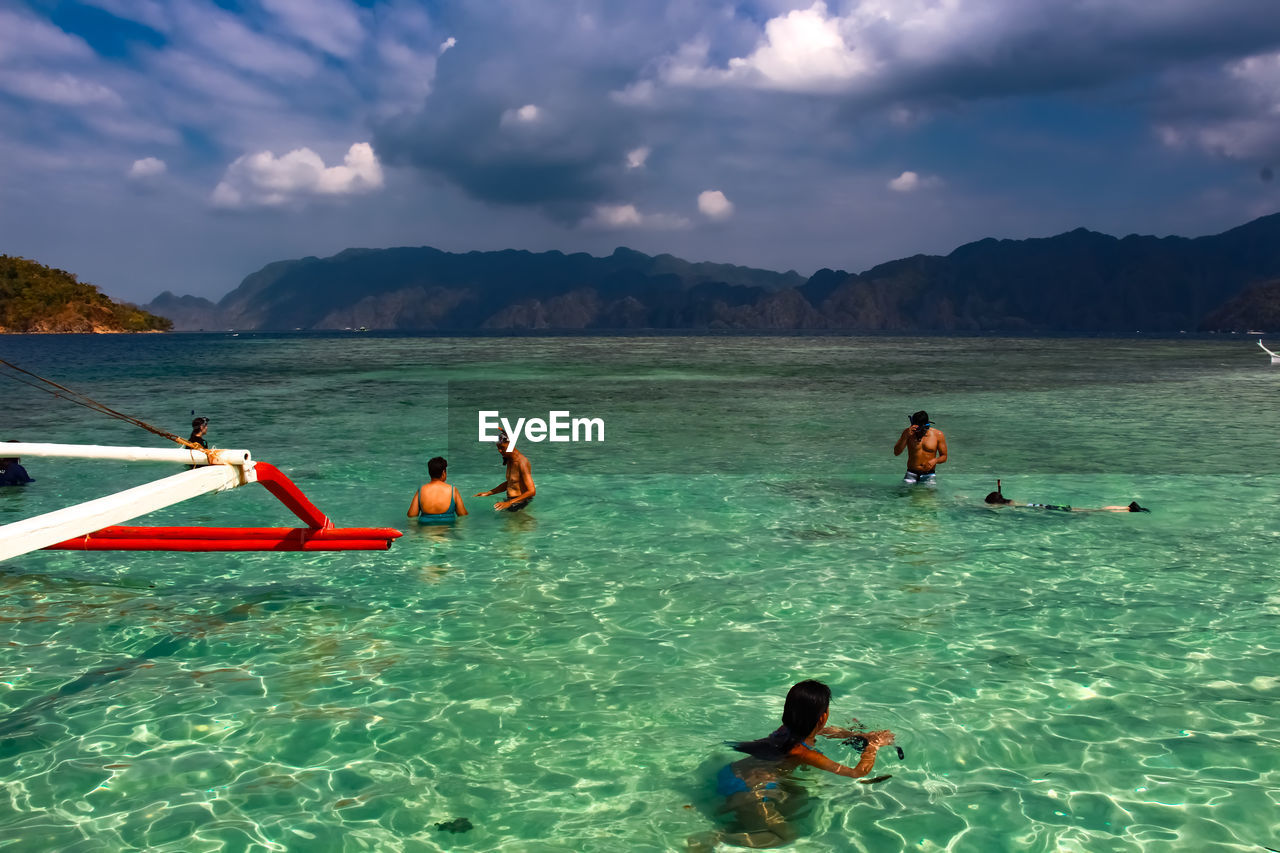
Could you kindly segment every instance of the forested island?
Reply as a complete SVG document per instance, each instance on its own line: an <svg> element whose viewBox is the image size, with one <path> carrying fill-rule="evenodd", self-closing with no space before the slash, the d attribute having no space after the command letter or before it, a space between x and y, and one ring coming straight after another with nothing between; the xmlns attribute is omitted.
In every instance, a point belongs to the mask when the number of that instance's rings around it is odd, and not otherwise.
<svg viewBox="0 0 1280 853"><path fill-rule="evenodd" d="M20 257L0 255L0 333L107 333L165 331L173 328L173 322L130 304L112 300L93 285L79 281L76 275Z"/></svg>

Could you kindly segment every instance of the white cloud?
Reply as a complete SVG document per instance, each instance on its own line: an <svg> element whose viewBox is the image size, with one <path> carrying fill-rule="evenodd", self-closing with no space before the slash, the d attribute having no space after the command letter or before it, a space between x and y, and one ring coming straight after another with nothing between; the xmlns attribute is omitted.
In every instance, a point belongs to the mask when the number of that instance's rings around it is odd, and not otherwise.
<svg viewBox="0 0 1280 853"><path fill-rule="evenodd" d="M828 17L825 3L817 2L807 10L795 10L766 22L764 40L750 56L729 60L729 75L756 75L772 87L804 90L842 84L871 70L872 63L865 53L854 50L845 40L839 17Z"/></svg>
<svg viewBox="0 0 1280 853"><path fill-rule="evenodd" d="M82 39L70 35L48 23L0 9L0 61L7 61L21 57L31 57L45 60L70 58L79 59L93 57L93 51Z"/></svg>
<svg viewBox="0 0 1280 853"><path fill-rule="evenodd" d="M1259 0L1169 0L1157 4L1140 0L1041 0L1035 4L1016 0L847 0L829 5L819 0L804 8L779 10L761 27L744 15L732 16L739 33L748 27L759 34L752 48L718 62L725 46L708 38L726 39L733 29L708 27L659 62L655 79L672 86L707 87L732 86L797 92L900 96L905 92L923 101L935 94L970 99L1094 87L1130 77L1136 70L1189 64L1224 54L1230 44L1263 43L1267 25L1254 24L1255 39L1245 37L1251 19L1263 21L1265 4Z"/></svg>
<svg viewBox="0 0 1280 853"><path fill-rule="evenodd" d="M655 84L649 80L641 80L622 89L610 93L610 98L616 102L628 106L642 106L649 105L654 102L656 89Z"/></svg>
<svg viewBox="0 0 1280 853"><path fill-rule="evenodd" d="M304 51L291 47L277 39L249 29L234 15L210 5L187 3L179 3L172 6L178 18L184 37L202 48L209 56L238 68L274 79L307 78L314 76L319 69L319 63Z"/></svg>
<svg viewBox="0 0 1280 853"><path fill-rule="evenodd" d="M21 97L66 106L84 106L98 104L116 106L123 103L121 97L111 88L66 72L53 74L36 71L6 71L0 74L0 89Z"/></svg>
<svg viewBox="0 0 1280 853"><path fill-rule="evenodd" d="M673 214L643 214L632 204L622 204L612 205L602 204L595 207L591 215L581 223L586 227L611 230L626 229L676 230L690 227L686 218Z"/></svg>
<svg viewBox="0 0 1280 853"><path fill-rule="evenodd" d="M1218 79L1212 81L1204 100L1209 106L1205 111L1192 109L1192 114L1157 126L1156 134L1166 146L1178 148L1194 145L1213 153L1233 159L1271 161L1280 158L1280 52L1249 57L1226 65Z"/></svg>
<svg viewBox="0 0 1280 853"><path fill-rule="evenodd" d="M528 104L516 109L510 109L504 112L501 117L501 124L505 126L537 123L544 115L544 111L534 104Z"/></svg>
<svg viewBox="0 0 1280 853"><path fill-rule="evenodd" d="M132 179L143 180L161 175L166 172L167 167L164 161L154 157L148 157L134 161L127 174Z"/></svg>
<svg viewBox="0 0 1280 853"><path fill-rule="evenodd" d="M923 176L914 171L907 170L902 172L899 176L888 181L887 188L898 192L907 193L938 186L942 183L937 176Z"/></svg>
<svg viewBox="0 0 1280 853"><path fill-rule="evenodd" d="M642 146L629 151L626 156L627 166L630 169L642 168L646 163L647 159L651 152L650 148L646 146Z"/></svg>
<svg viewBox="0 0 1280 853"><path fill-rule="evenodd" d="M308 197L346 195L372 191L383 187L383 174L375 153L369 143L356 143L351 146L344 159L344 164L326 167L320 156L308 148L295 149L278 158L269 150L240 157L230 165L212 195L212 203L217 207L236 208L259 206L277 206Z"/></svg>
<svg viewBox="0 0 1280 853"><path fill-rule="evenodd" d="M723 220L731 217L734 211L734 206L720 190L705 190L698 195L697 202L699 211L710 219L717 220Z"/></svg>
<svg viewBox="0 0 1280 853"><path fill-rule="evenodd" d="M691 85L744 85L795 91L836 91L846 88L850 82L875 70L876 60L867 49L845 35L852 35L853 25L837 16L829 16L825 3L818 1L808 9L792 10L765 23L763 37L751 55L730 59L726 69L711 68L706 65L709 48L705 42L696 41L686 45L664 66L663 75L669 83Z"/></svg>
<svg viewBox="0 0 1280 853"><path fill-rule="evenodd" d="M439 57L458 43L452 36L442 42L430 18L423 9L405 4L391 4L380 9L376 19L376 60L369 69L380 96L375 112L387 116L419 107L432 90Z"/></svg>
<svg viewBox="0 0 1280 853"><path fill-rule="evenodd" d="M612 228L639 227L642 222L642 218L636 206L629 204L621 205L597 205L589 222L601 227Z"/></svg>
<svg viewBox="0 0 1280 853"><path fill-rule="evenodd" d="M364 38L364 31L355 9L344 0L261 0L263 6L283 23L290 33L331 55L343 58L350 58L357 52Z"/></svg>

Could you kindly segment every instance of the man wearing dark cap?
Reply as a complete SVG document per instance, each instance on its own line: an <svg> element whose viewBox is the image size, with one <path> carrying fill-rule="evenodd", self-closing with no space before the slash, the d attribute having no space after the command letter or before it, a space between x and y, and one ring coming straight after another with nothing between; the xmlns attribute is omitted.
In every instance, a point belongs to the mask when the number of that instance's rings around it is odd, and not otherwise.
<svg viewBox="0 0 1280 853"><path fill-rule="evenodd" d="M936 466L947 461L948 453L945 435L931 424L928 413L922 410L910 415L910 426L903 431L894 448L894 455L899 456L905 448L908 452L908 469L904 479L906 484L927 483L935 482L936 474Z"/></svg>

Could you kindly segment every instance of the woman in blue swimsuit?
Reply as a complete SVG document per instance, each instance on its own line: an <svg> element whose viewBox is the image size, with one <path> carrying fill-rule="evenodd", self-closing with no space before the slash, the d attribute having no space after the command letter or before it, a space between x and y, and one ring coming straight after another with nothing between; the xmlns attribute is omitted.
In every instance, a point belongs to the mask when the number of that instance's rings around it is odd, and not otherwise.
<svg viewBox="0 0 1280 853"><path fill-rule="evenodd" d="M421 486L415 493L407 513L408 517L417 517L421 523L448 523L468 514L457 488L447 484L447 461L441 457L433 457L428 463L429 482Z"/></svg>
<svg viewBox="0 0 1280 853"><path fill-rule="evenodd" d="M787 818L798 809L787 801L803 791L787 782L789 775L801 766L809 766L850 778L865 777L873 768L878 748L892 744L895 737L891 731L858 732L838 727L828 727L830 688L819 681L807 680L793 686L787 696L782 719L783 725L767 737L753 741L730 743L733 748L750 756L723 767L716 779L717 793L726 798L723 811L734 811L738 825L731 830L705 834L690 839L690 849L711 849L718 842L752 848L783 846L796 838L796 832ZM867 743L856 766L848 767L830 759L815 747L818 735L830 738L860 737Z"/></svg>

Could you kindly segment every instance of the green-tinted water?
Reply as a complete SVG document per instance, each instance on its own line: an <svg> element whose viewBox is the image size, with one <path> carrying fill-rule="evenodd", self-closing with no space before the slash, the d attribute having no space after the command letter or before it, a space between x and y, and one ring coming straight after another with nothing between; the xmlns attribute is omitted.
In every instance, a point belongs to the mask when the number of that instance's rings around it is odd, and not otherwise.
<svg viewBox="0 0 1280 853"><path fill-rule="evenodd" d="M212 418L210 439L280 466L340 525L398 526L406 532L389 553L273 554L34 553L0 565L0 846L7 850L672 850L716 824L708 777L729 756L720 741L762 736L776 726L787 687L810 676L834 687L833 719L895 729L907 761L882 753L878 786L804 773L814 800L795 850L1241 851L1280 846L1280 621L1276 398L1280 375L1251 342L837 338L446 339L248 335L5 339L0 355L183 435L193 409ZM606 419L605 444L526 444L540 493L529 513L496 516L485 499L467 499L473 515L450 530L419 529L403 516L429 456L444 454L465 496L501 481L497 453L475 441L477 407L528 417L563 408ZM25 459L36 485L0 492L2 523L167 474L164 466ZM0 438L110 444L156 444L146 433L7 382ZM928 408L952 447L936 488L904 488L891 444L916 408ZM255 487L196 499L146 521L219 525L291 524L287 511ZM1141 501L1153 514L1085 514L989 509L980 503L998 475L1011 498L1084 506ZM434 827L461 816L475 827L457 835ZM857 754L831 741L827 754L853 764Z"/></svg>

